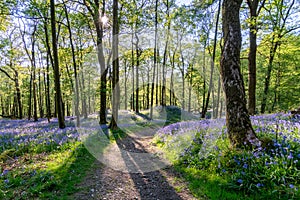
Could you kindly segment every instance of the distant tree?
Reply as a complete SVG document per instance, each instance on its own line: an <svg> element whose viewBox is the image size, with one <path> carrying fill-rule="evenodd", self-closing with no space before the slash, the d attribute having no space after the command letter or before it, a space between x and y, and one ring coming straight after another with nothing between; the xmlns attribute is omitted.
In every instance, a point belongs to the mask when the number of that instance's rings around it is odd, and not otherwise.
<svg viewBox="0 0 300 200"><path fill-rule="evenodd" d="M257 43L257 33L258 29L257 24L257 18L266 1L267 0L247 0L247 2L249 9L250 16L249 21L249 26L250 32L249 30L250 47L248 57L248 69L249 73L248 78L249 82L248 83L248 108L250 116L255 114L256 104L256 65Z"/></svg>
<svg viewBox="0 0 300 200"><path fill-rule="evenodd" d="M221 74L225 90L227 111L226 116L226 123L228 131L228 135L231 143L234 147L240 148L246 146L259 146L260 142L257 137L252 127L249 115L246 106L245 92L243 79L241 74L240 65L241 36L240 15L239 17L242 0L224 0L222 5L223 11L222 15L223 35L224 41L221 59Z"/></svg>
<svg viewBox="0 0 300 200"><path fill-rule="evenodd" d="M54 74L55 90L56 94L55 95L57 115L59 124L59 128L64 129L65 127L64 116L63 111L62 98L60 84L60 75L59 64L58 55L57 42L56 29L55 10L55 4L54 0L50 0L51 23L51 27L52 31L51 30L52 36L53 56L54 64L53 69L54 67Z"/></svg>
<svg viewBox="0 0 300 200"><path fill-rule="evenodd" d="M272 32L269 37L269 49L270 47L268 58L268 63L267 70L265 76L264 88L261 106L261 113L265 113L268 101L270 85L271 78L274 66L274 60L277 52L284 38L287 34L300 28L300 26L295 19L294 23L289 23L290 20L298 14L292 12L296 12L300 10L295 9L294 11L293 8L297 5L295 0L290 1L286 2L283 0L279 0L265 6L264 8L268 14L265 20L267 22L267 26L270 27Z"/></svg>
<svg viewBox="0 0 300 200"><path fill-rule="evenodd" d="M77 126L80 126L80 120L79 103L79 84L78 80L77 65L75 52L75 48L73 42L73 36L71 28L70 20L69 19L69 15L67 9L66 4L64 4L64 10L67 22L67 27L69 34L70 43L72 54L73 68L74 72L75 86L75 110L76 120Z"/></svg>
<svg viewBox="0 0 300 200"><path fill-rule="evenodd" d="M118 121L118 113L120 97L119 78L119 60L118 56L119 56L118 50L119 40L118 36L119 32L119 25L118 20L119 22L118 15L118 0L113 0L113 39L112 46L113 62L112 60L113 67L113 71L112 80L113 78L112 85L113 89L112 96L113 94L112 101L112 116L110 126L111 129L116 130L118 127L117 123Z"/></svg>

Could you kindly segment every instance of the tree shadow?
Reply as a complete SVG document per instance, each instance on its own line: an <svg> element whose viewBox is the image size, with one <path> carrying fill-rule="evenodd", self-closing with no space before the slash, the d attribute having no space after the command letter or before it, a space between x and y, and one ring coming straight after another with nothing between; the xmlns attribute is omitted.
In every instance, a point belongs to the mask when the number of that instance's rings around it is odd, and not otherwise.
<svg viewBox="0 0 300 200"><path fill-rule="evenodd" d="M153 166L156 165L160 166L164 163L155 163L153 165L152 160L143 159L142 155L146 154L150 154L143 145L136 138L132 137L125 133L121 131L121 134L126 137L119 138L120 131L118 131L113 133L113 135L116 139L117 144L120 149L122 149L121 153L124 161L126 165L130 172L129 174L131 179L132 179L136 188L139 192L141 200L152 199L165 199L180 200L182 199L177 193L173 187L169 184L167 180L158 169L153 168L153 172L150 168L144 171L146 165ZM134 153L141 154L141 157L137 156L131 156L133 152ZM157 160L153 161L156 162L160 162Z"/></svg>

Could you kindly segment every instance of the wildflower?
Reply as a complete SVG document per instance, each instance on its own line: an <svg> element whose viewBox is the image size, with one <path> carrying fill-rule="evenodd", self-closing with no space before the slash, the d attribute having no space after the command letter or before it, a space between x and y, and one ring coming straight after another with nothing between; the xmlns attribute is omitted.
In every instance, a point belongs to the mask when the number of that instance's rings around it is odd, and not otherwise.
<svg viewBox="0 0 300 200"><path fill-rule="evenodd" d="M2 172L1 176L4 176L10 171L6 169Z"/></svg>
<svg viewBox="0 0 300 200"><path fill-rule="evenodd" d="M263 184L259 183L257 183L256 186L259 187L263 187Z"/></svg>
<svg viewBox="0 0 300 200"><path fill-rule="evenodd" d="M245 163L243 166L244 169L247 169L248 168L248 164Z"/></svg>
<svg viewBox="0 0 300 200"><path fill-rule="evenodd" d="M294 187L294 185L293 184L289 184L289 187L293 189Z"/></svg>
<svg viewBox="0 0 300 200"><path fill-rule="evenodd" d="M5 179L4 182L6 184L10 183L9 182L9 179Z"/></svg>
<svg viewBox="0 0 300 200"><path fill-rule="evenodd" d="M294 160L294 164L296 164L298 161L299 160Z"/></svg>
<svg viewBox="0 0 300 200"><path fill-rule="evenodd" d="M293 159L293 156L291 152L290 152L289 156L286 158L290 159Z"/></svg>
<svg viewBox="0 0 300 200"><path fill-rule="evenodd" d="M241 184L243 183L243 180L242 179L238 179L237 182Z"/></svg>

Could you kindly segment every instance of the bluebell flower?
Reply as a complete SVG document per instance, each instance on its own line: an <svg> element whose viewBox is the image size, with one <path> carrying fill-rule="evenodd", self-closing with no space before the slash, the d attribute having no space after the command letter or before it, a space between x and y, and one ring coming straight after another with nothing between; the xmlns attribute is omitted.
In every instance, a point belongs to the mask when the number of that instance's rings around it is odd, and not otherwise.
<svg viewBox="0 0 300 200"><path fill-rule="evenodd" d="M256 186L259 187L263 187L264 185L260 183L257 183Z"/></svg>
<svg viewBox="0 0 300 200"><path fill-rule="evenodd" d="M291 152L290 152L289 156L286 158L290 159L293 159L293 156Z"/></svg>
<svg viewBox="0 0 300 200"><path fill-rule="evenodd" d="M247 169L248 168L248 164L245 163L243 166L243 168Z"/></svg>
<svg viewBox="0 0 300 200"><path fill-rule="evenodd" d="M289 187L293 189L294 187L294 185L293 184L289 184Z"/></svg>
<svg viewBox="0 0 300 200"><path fill-rule="evenodd" d="M6 169L2 172L1 176L4 176L10 171Z"/></svg>
<svg viewBox="0 0 300 200"><path fill-rule="evenodd" d="M242 179L238 179L237 182L241 184L243 183L243 180Z"/></svg>

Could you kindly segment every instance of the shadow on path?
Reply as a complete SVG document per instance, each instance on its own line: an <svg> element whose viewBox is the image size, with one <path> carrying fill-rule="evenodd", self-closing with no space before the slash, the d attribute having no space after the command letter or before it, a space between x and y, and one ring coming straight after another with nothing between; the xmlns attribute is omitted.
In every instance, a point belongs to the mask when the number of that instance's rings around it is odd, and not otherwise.
<svg viewBox="0 0 300 200"><path fill-rule="evenodd" d="M134 183L135 186L138 191L141 200L158 199L163 199L178 200L182 199L177 193L174 188L170 185L166 179L159 170L155 170L146 172L141 171L142 167L146 165L149 160L142 160L137 157L131 157L130 154L132 152L144 154L147 153L152 154L146 149L145 145L136 138L126 135L125 137L120 139L116 137L117 144L119 148L126 151L121 151L123 159L127 167L131 169L129 174ZM149 163L150 166L154 163Z"/></svg>

